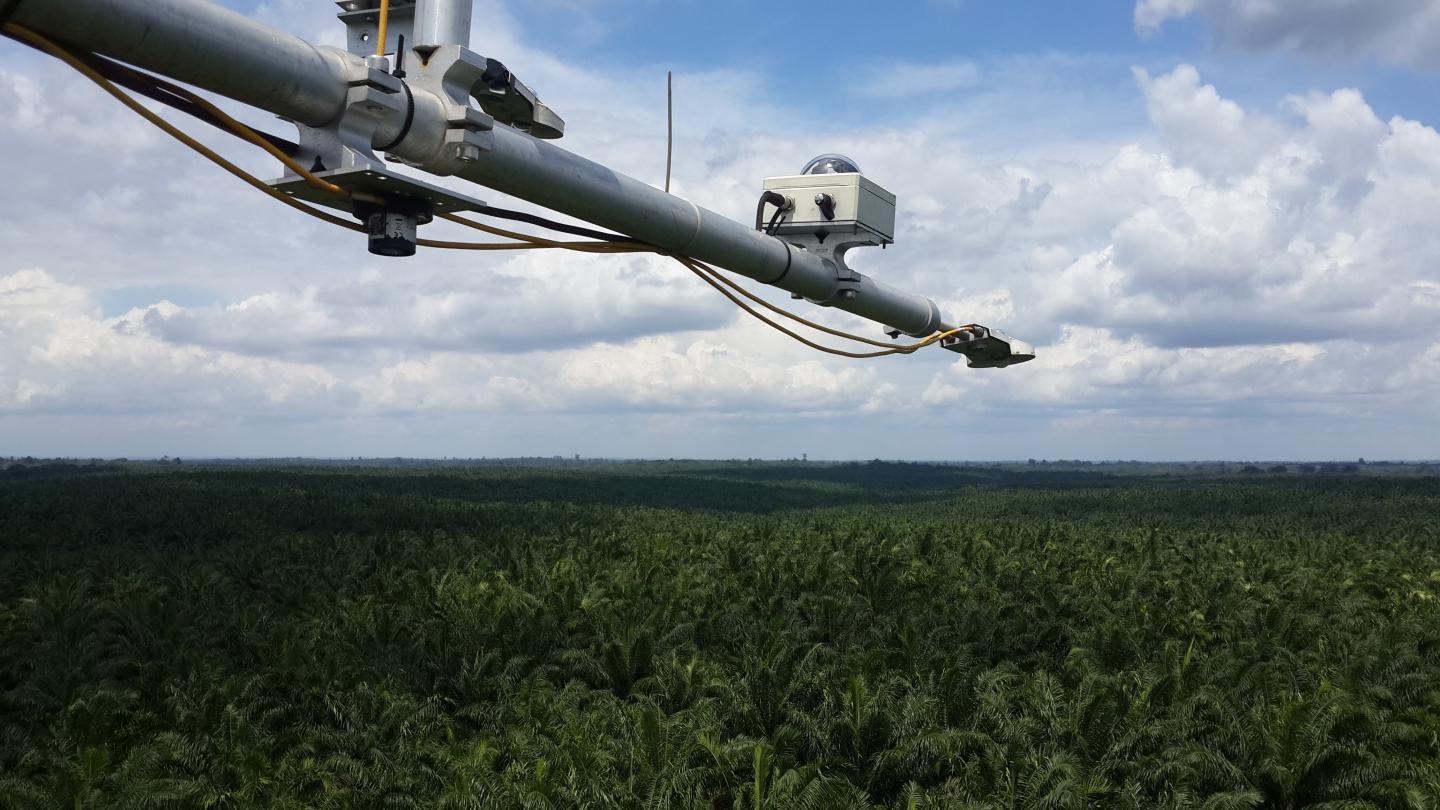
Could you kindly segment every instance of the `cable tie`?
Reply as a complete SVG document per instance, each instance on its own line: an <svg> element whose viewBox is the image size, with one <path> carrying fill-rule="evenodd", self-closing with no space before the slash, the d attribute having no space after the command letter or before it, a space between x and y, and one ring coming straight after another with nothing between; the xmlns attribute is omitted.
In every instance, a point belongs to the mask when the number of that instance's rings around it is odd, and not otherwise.
<svg viewBox="0 0 1440 810"><path fill-rule="evenodd" d="M408 135L414 119L415 105L412 91L407 82L401 78L400 82L406 96L406 113L401 127L395 138L387 144L376 148L381 152L388 152L402 142Z"/></svg>

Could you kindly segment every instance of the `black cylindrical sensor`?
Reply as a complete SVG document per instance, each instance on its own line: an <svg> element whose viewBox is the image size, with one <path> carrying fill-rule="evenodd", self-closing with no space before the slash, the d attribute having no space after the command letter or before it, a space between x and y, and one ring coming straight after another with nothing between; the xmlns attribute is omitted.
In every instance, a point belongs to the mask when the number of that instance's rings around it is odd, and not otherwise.
<svg viewBox="0 0 1440 810"><path fill-rule="evenodd" d="M386 199L384 205L356 202L353 206L354 215L365 224L368 240L368 249L372 254L395 257L405 257L415 255L418 225L431 220L431 212L427 203L412 198L392 197Z"/></svg>

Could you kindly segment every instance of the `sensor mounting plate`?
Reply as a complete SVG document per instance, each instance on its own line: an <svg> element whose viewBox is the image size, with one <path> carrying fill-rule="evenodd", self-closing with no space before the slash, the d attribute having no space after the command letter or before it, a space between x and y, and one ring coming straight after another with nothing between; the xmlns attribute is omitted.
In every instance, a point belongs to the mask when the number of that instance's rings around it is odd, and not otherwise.
<svg viewBox="0 0 1440 810"><path fill-rule="evenodd" d="M436 213L451 213L480 210L487 205L481 200L410 177L374 168L349 168L317 172L316 176L347 190L385 197L405 197L427 202ZM272 188L300 200L352 213L352 207L349 200L315 187L304 178L292 176L268 183Z"/></svg>

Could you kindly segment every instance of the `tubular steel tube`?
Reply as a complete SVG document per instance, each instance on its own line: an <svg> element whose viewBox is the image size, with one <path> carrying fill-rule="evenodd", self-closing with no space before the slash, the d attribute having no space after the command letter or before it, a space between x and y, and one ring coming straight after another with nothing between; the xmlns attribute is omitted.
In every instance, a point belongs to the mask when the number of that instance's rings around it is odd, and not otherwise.
<svg viewBox="0 0 1440 810"><path fill-rule="evenodd" d="M414 15L414 46L422 48L428 46L454 44L468 47L472 12L472 0L417 0Z"/></svg>
<svg viewBox="0 0 1440 810"><path fill-rule="evenodd" d="M852 313L918 337L949 328L930 299L898 291L865 276L848 285L855 297L843 297L836 268L824 259L498 122L486 149L460 167L461 177L500 191ZM346 65L359 57L312 44L203 0L21 0L13 18L16 22L72 44L315 127L328 125L342 114L347 96ZM455 167L438 164L446 134L445 104L428 91L414 91L414 125L391 154L443 173ZM416 44L464 44L469 38L470 0L420 0L416 14ZM398 118L377 128L374 144L384 144L397 136L404 123Z"/></svg>
<svg viewBox="0 0 1440 810"><path fill-rule="evenodd" d="M862 275L855 299L837 297L840 286L835 268L825 260L623 174L509 127L495 126L493 148L480 154L460 175L466 179L723 268L901 330L910 335L924 336L946 327L934 303L922 296L903 293Z"/></svg>
<svg viewBox="0 0 1440 810"><path fill-rule="evenodd" d="M214 4L195 0L21 0L12 17L15 22L61 40L312 126L323 126L336 118L343 109L346 93L343 56Z"/></svg>

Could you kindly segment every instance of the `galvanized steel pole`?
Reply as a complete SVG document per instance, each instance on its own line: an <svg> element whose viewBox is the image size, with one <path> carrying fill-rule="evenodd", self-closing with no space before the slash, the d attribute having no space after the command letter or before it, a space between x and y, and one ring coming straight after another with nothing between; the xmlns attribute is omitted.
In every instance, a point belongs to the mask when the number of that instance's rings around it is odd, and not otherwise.
<svg viewBox="0 0 1440 810"><path fill-rule="evenodd" d="M104 55L312 126L322 126L338 117L346 97L345 52L314 45L213 3L190 0L21 0L11 19L59 41Z"/></svg>
<svg viewBox="0 0 1440 810"><path fill-rule="evenodd" d="M437 159L444 142L446 101L414 88L414 119L404 138L387 152L425 170L449 173L658 246L703 261L919 337L950 328L930 299L899 291L860 274L848 273L846 286L854 297L841 296L838 269L829 261L501 123L495 122L488 147L461 164ZM336 121L345 112L349 77L364 60L345 51L313 44L203 0L21 0L12 17L16 22L71 45L129 63L316 128ZM470 0L419 0L416 15L417 50L469 40ZM402 116L394 116L375 131L374 145L388 144L403 130Z"/></svg>
<svg viewBox="0 0 1440 810"><path fill-rule="evenodd" d="M472 3L468 0L417 0L415 10L414 35L416 48L453 44L468 47L472 14Z"/></svg>

